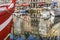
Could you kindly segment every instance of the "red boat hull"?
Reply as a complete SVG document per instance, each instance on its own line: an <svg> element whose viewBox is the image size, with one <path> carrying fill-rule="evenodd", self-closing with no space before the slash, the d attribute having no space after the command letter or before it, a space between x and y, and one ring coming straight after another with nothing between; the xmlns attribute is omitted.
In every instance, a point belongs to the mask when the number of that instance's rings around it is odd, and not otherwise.
<svg viewBox="0 0 60 40"><path fill-rule="evenodd" d="M9 24L1 31L0 32L0 40L4 40L9 33L11 33L11 29L13 21L11 20ZM9 40L9 36L8 38L5 40Z"/></svg>
<svg viewBox="0 0 60 40"><path fill-rule="evenodd" d="M12 14L13 12L10 13L6 12L2 12L2 14L0 14L0 40L9 40L10 32L11 34L11 29L13 21L12 18Z"/></svg>
<svg viewBox="0 0 60 40"><path fill-rule="evenodd" d="M9 37L10 39L9 35L10 36L12 24L13 23L12 16L13 13L15 9L15 4L16 0L11 0L10 4L8 5L9 4L5 5L0 5L0 40L10 40ZM1 10L1 8L2 8L2 9Z"/></svg>

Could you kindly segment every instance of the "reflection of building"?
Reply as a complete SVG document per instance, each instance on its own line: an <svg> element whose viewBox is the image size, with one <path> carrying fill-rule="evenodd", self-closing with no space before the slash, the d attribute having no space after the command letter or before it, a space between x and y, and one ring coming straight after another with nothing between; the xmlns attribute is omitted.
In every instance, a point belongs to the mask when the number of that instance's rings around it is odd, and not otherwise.
<svg viewBox="0 0 60 40"><path fill-rule="evenodd" d="M49 3L53 1L54 0L18 0L19 3L26 3L30 4L31 7L35 7L35 8L39 6L39 2L49 2Z"/></svg>
<svg viewBox="0 0 60 40"><path fill-rule="evenodd" d="M58 1L58 6L60 6L60 0L56 0Z"/></svg>
<svg viewBox="0 0 60 40"><path fill-rule="evenodd" d="M27 0L16 0L20 3L29 3L31 1Z"/></svg>
<svg viewBox="0 0 60 40"><path fill-rule="evenodd" d="M31 18L28 16L22 16L24 20L23 21L23 31L27 31L31 32L32 31L31 22Z"/></svg>
<svg viewBox="0 0 60 40"><path fill-rule="evenodd" d="M0 0L0 3L7 3L11 0Z"/></svg>
<svg viewBox="0 0 60 40"><path fill-rule="evenodd" d="M34 13L36 14L32 13L34 14L31 14L31 21L32 33L34 34L38 34L39 30L38 32L39 26L38 28L39 24L39 21L40 17L39 19L38 14Z"/></svg>
<svg viewBox="0 0 60 40"><path fill-rule="evenodd" d="M45 3L49 2L49 3L53 1L51 0L31 0L31 7L38 7L40 3L38 2L47 2Z"/></svg>
<svg viewBox="0 0 60 40"><path fill-rule="evenodd" d="M31 7L36 7L37 5L38 0L31 0Z"/></svg>

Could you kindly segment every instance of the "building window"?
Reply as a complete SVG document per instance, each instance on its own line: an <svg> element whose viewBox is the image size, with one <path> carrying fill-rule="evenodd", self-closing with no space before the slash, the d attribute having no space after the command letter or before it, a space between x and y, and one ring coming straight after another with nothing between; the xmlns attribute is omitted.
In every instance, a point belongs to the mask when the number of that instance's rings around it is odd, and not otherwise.
<svg viewBox="0 0 60 40"><path fill-rule="evenodd" d="M32 1L35 2L35 0Z"/></svg>
<svg viewBox="0 0 60 40"><path fill-rule="evenodd" d="M32 3L32 0L31 1Z"/></svg>
<svg viewBox="0 0 60 40"><path fill-rule="evenodd" d="M9 2L11 0L0 0L0 4L4 4Z"/></svg>
<svg viewBox="0 0 60 40"><path fill-rule="evenodd" d="M37 19L32 18L31 23L32 26L37 27L39 23Z"/></svg>
<svg viewBox="0 0 60 40"><path fill-rule="evenodd" d="M39 0L34 0L37 2Z"/></svg>

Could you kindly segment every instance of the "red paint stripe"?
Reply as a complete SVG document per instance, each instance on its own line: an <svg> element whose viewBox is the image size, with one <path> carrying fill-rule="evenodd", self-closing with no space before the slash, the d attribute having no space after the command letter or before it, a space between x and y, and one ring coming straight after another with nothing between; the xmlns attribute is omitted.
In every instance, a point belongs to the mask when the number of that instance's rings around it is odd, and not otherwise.
<svg viewBox="0 0 60 40"><path fill-rule="evenodd" d="M8 11L0 12L0 24L1 24L7 20L12 14L14 12L14 8L10 9Z"/></svg>
<svg viewBox="0 0 60 40"><path fill-rule="evenodd" d="M11 15L11 13L5 13L4 15L0 16L0 25L6 21Z"/></svg>
<svg viewBox="0 0 60 40"><path fill-rule="evenodd" d="M4 11L0 12L0 25L6 21L11 15L14 11L15 7L15 4L14 7L10 9L8 9ZM15 2L14 1L14 3L15 3Z"/></svg>
<svg viewBox="0 0 60 40"><path fill-rule="evenodd" d="M10 9L9 10L7 5L7 8L8 9L2 12L0 12L0 25L6 21L11 15L14 11L15 7L16 0L12 0L12 3L14 3L14 7ZM12 22L14 21L10 20L12 21L1 31L0 32L0 40L4 40L4 39L7 35L8 34L11 32ZM3 5L3 7L6 7L6 6ZM8 38L7 40L9 40Z"/></svg>
<svg viewBox="0 0 60 40"><path fill-rule="evenodd" d="M7 40L10 40L10 37L8 37Z"/></svg>
<svg viewBox="0 0 60 40"><path fill-rule="evenodd" d="M13 21L12 19L9 24L1 31L0 32L0 40L3 40L7 35L8 34L11 32L11 29Z"/></svg>

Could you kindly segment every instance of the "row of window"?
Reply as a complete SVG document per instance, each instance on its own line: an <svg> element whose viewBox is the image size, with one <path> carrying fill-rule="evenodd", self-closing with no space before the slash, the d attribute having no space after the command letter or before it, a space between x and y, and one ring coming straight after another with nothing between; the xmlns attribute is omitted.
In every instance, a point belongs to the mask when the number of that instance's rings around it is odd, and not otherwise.
<svg viewBox="0 0 60 40"><path fill-rule="evenodd" d="M54 0L52 0L31 0L31 2L50 2Z"/></svg>
<svg viewBox="0 0 60 40"><path fill-rule="evenodd" d="M9 2L11 0L0 0L0 4L4 4Z"/></svg>
<svg viewBox="0 0 60 40"><path fill-rule="evenodd" d="M56 0L16 0L20 3L21 3L25 2L27 3L34 2L51 2Z"/></svg>

